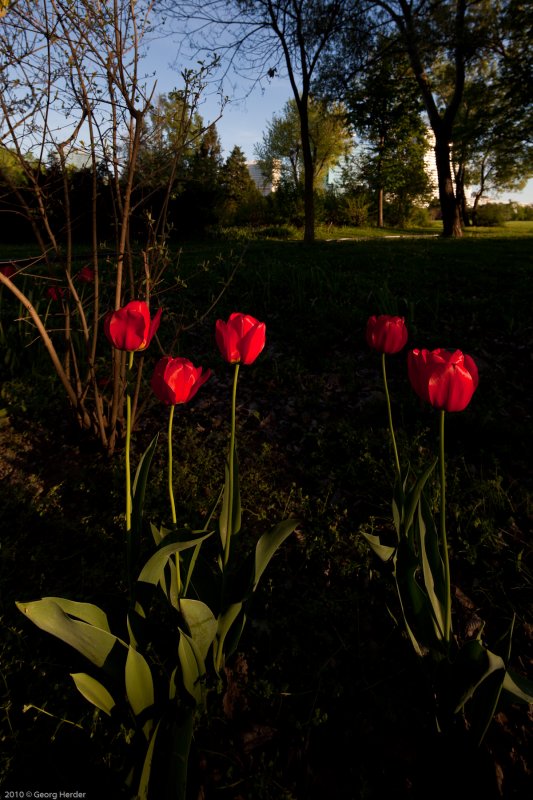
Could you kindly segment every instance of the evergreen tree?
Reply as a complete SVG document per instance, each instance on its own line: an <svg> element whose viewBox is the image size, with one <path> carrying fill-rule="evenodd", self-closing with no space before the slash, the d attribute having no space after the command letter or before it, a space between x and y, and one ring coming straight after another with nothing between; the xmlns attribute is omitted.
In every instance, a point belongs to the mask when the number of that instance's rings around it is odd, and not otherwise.
<svg viewBox="0 0 533 800"><path fill-rule="evenodd" d="M249 172L245 156L240 147L235 146L232 150L223 166L220 173L221 199L221 223L228 225L243 222L249 222L261 207L262 197Z"/></svg>

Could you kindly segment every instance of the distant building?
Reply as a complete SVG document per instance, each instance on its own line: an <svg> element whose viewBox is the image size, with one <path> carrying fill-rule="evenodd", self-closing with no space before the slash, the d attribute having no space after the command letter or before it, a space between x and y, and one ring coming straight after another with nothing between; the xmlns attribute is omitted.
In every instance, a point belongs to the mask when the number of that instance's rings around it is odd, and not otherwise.
<svg viewBox="0 0 533 800"><path fill-rule="evenodd" d="M438 177L435 152L435 137L432 129L428 127L427 130L426 136L428 144L428 148L424 156L424 162L426 174L430 182L432 191L437 193L438 189Z"/></svg>
<svg viewBox="0 0 533 800"><path fill-rule="evenodd" d="M77 170L91 169L92 165L92 152L86 148L81 147L77 147L69 150L65 161L66 165Z"/></svg>
<svg viewBox="0 0 533 800"><path fill-rule="evenodd" d="M252 161L247 163L248 171L252 179L262 195L266 196L276 191L279 185L281 174L281 163L275 160L272 175L270 179L266 178L262 173L257 161Z"/></svg>

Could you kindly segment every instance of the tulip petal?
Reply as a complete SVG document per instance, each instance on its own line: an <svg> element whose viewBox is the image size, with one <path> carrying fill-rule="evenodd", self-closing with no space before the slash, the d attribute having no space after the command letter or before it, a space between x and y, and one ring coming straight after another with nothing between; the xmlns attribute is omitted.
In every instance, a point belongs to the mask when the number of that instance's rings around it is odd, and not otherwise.
<svg viewBox="0 0 533 800"><path fill-rule="evenodd" d="M243 338L241 342L240 347L242 362L247 365L251 364L259 356L265 345L265 339L266 327L264 323L259 323L252 327Z"/></svg>

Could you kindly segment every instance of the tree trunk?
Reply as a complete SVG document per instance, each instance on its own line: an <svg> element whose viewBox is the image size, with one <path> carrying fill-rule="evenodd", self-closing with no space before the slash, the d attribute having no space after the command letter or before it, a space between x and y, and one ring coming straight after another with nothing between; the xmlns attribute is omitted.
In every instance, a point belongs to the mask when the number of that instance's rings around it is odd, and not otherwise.
<svg viewBox="0 0 533 800"><path fill-rule="evenodd" d="M382 187L378 191L378 217L377 224L379 228L384 228L384 191Z"/></svg>
<svg viewBox="0 0 533 800"><path fill-rule="evenodd" d="M470 227L470 220L465 190L465 169L463 164L460 164L455 170L455 186L456 200L460 208L461 215L461 219L463 227Z"/></svg>
<svg viewBox="0 0 533 800"><path fill-rule="evenodd" d="M315 214L313 173L312 166L310 172L306 167L304 177L304 213L305 217L304 228L304 243L312 243L315 239Z"/></svg>
<svg viewBox="0 0 533 800"><path fill-rule="evenodd" d="M443 236L457 238L463 235L461 220L461 208L455 196L451 169L449 137L440 132L435 132L435 151L438 180L439 195L443 224Z"/></svg>
<svg viewBox="0 0 533 800"><path fill-rule="evenodd" d="M308 98L305 94L299 104L301 141L304 172L304 243L312 243L315 239L315 215L314 192L314 164L309 133L308 104Z"/></svg>

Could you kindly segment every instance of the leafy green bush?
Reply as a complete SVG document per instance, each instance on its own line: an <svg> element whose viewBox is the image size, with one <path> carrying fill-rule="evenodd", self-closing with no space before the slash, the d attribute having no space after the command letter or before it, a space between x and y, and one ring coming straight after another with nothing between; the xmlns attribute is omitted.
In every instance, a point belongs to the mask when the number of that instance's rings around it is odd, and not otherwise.
<svg viewBox="0 0 533 800"><path fill-rule="evenodd" d="M489 203L479 207L473 216L473 224L477 226L486 227L501 227L505 226L505 222L509 220L505 207L501 204Z"/></svg>

